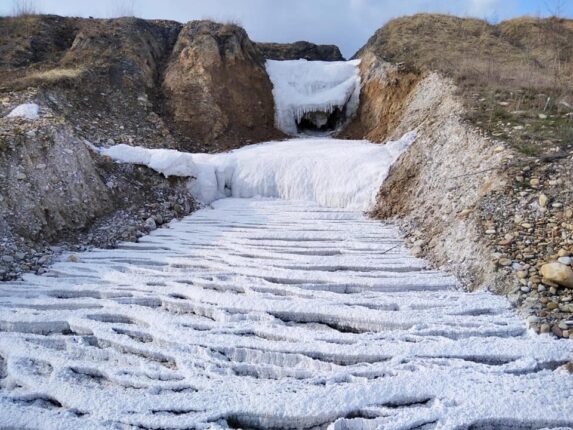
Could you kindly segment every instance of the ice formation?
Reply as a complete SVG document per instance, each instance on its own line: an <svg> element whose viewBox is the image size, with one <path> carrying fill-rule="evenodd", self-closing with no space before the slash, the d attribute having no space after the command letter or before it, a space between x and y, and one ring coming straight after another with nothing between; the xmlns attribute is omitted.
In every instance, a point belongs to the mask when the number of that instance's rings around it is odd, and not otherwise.
<svg viewBox="0 0 573 430"><path fill-rule="evenodd" d="M30 120L35 120L39 118L39 106L34 103L28 103L19 105L10 112L7 116L9 118L22 118Z"/></svg>
<svg viewBox="0 0 573 430"><path fill-rule="evenodd" d="M415 139L415 132L410 132L399 140L378 146L365 141L354 141L330 139L300 139L251 145L228 153L218 154L191 154L162 149L150 149L120 145L102 149L102 153L122 162L143 164L167 176L184 176L197 178L191 181L195 197L203 203L210 203L217 199L227 197L266 197L313 201L325 206L366 210L373 206L377 192L392 164Z"/></svg>
<svg viewBox="0 0 573 430"><path fill-rule="evenodd" d="M530 333L505 298L483 292L470 294L452 289L456 281L445 273L426 269L424 262L407 254L396 227L365 218L359 211L323 208L313 203L263 199L223 199L134 243L122 243L117 250L93 250L55 264L46 276L26 275L24 281L0 284L0 428L57 430L90 429L221 429L236 428L311 429L514 429L571 428L573 424L573 378L555 369L567 363L573 354L573 342Z"/></svg>
<svg viewBox="0 0 573 430"><path fill-rule="evenodd" d="M273 85L273 94L275 102L275 120L277 128L290 135L298 134L298 124L306 113L319 112L331 113L337 108L345 113L345 118L352 118L359 104L360 82L358 66L361 60L330 62L301 60L283 61L268 60L266 64L267 72Z"/></svg>
<svg viewBox="0 0 573 430"><path fill-rule="evenodd" d="M573 379L559 369L573 356L573 343L529 332L505 298L484 292L471 294L454 289L457 280L445 273L428 269L423 261L408 254L396 227L368 219L355 209L369 209L391 165L416 137L410 132L401 139L384 145L329 139L302 139L253 145L225 154L194 154L119 145L99 151L115 160L146 165L165 175L188 177L197 197L213 206L151 233L136 243L124 243L114 250L91 250L56 263L45 276L27 274L22 281L0 284L0 428L83 429L214 429L247 428L356 430L381 429L539 429L573 428ZM289 61L275 68L294 83L276 93L279 118L287 130L307 112L351 104L358 91L352 63L317 66L301 62L289 72ZM232 198L225 197L273 197L291 200Z"/></svg>

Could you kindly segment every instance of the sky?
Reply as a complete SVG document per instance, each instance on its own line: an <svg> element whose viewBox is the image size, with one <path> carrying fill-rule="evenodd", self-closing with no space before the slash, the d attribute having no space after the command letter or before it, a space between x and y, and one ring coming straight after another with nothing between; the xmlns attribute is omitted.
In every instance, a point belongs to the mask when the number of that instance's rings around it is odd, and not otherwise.
<svg viewBox="0 0 573 430"><path fill-rule="evenodd" d="M316 43L338 45L345 57L350 57L363 45L374 32L391 18L422 12L436 12L483 18L493 22L521 15L546 16L558 11L563 16L573 18L573 0L159 0L102 0L94 1L72 0L0 0L0 15L9 15L13 13L15 3L29 3L39 12L70 16L89 16L107 18L128 14L148 19L168 19L184 22L196 19L209 19L237 23L245 28L253 40L263 42L290 42L305 40Z"/></svg>

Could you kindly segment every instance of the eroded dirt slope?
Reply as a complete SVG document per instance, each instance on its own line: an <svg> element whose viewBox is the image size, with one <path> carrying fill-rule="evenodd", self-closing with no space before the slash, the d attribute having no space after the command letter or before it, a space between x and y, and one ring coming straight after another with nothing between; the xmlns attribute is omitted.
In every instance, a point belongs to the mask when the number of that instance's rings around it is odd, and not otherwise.
<svg viewBox="0 0 573 430"><path fill-rule="evenodd" d="M205 151L214 149L221 150L283 136L274 127L274 103L272 95L272 86L264 67L264 58L242 28L228 24L219 24L207 21L195 21L186 25L180 33L165 72L163 84L166 107L171 123L182 148Z"/></svg>
<svg viewBox="0 0 573 430"><path fill-rule="evenodd" d="M173 217L188 214L194 205L183 181L171 181L146 169L119 167L91 152L85 142L100 146L123 143L149 147L174 148L192 151L214 151L281 136L274 128L274 110L270 83L263 67L264 59L242 28L196 21L186 26L171 21L149 21L133 18L105 20L65 18L53 16L23 16L15 18L0 18L1 41L0 54L0 224L2 247L0 278L11 278L26 270L40 270L51 250L48 245L64 242L85 245L111 246L119 239L135 239L151 228ZM14 108L23 103L34 103L40 106L40 118L34 120L5 118Z"/></svg>
<svg viewBox="0 0 573 430"><path fill-rule="evenodd" d="M359 115L342 135L354 138L365 137L380 143L414 129L418 131L418 139L392 169L380 192L375 217L400 219L416 254L423 254L456 273L470 289L487 288L500 293L508 293L528 316L533 328L542 332L553 331L557 336L568 337L572 334L564 322L572 315L571 290L543 277L540 269L545 263L558 261L569 268L573 251L571 154L573 126L570 105L570 87L562 84L571 71L569 20L513 20L493 26L479 20L431 15L418 15L393 21L378 31L357 56L362 59L361 70L363 85Z"/></svg>

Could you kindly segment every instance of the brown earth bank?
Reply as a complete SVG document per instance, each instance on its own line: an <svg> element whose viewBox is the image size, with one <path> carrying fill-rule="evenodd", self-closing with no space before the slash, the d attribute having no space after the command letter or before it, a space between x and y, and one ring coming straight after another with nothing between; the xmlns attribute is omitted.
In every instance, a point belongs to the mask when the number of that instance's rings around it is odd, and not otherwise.
<svg viewBox="0 0 573 430"><path fill-rule="evenodd" d="M573 250L572 160L573 148L572 88L573 66L573 24L572 20L521 18L493 25L481 20L422 14L395 20L380 29L355 56L361 59L362 91L358 115L341 136L351 138L366 138L380 142L396 138L410 130L418 131L418 138L392 168L379 193L377 206L371 215L381 219L394 219L401 224L415 252L456 273L468 289L486 288L509 296L524 313L535 330L573 338L572 324L573 300L571 261ZM543 268L546 263L558 261L560 273Z"/></svg>
<svg viewBox="0 0 573 430"><path fill-rule="evenodd" d="M300 41L292 43L256 43L256 46L266 59L275 60L290 60L305 59L311 61L343 61L344 59L338 47L334 45L318 45L304 41Z"/></svg>
<svg viewBox="0 0 573 430"><path fill-rule="evenodd" d="M381 190L373 217L398 220L415 252L456 273L469 290L484 288L508 295L523 310L535 330L569 338L573 298L571 265L573 221L571 170L573 166L572 60L573 26L571 20L522 18L492 25L480 20L425 14L393 20L378 31L356 55L361 61L362 89L358 114L340 136L383 142L415 129L419 138L395 164ZM271 85L262 64L271 55L307 55L293 46L271 54L252 42L239 26L201 21L185 24L135 19L95 20L40 16L0 19L0 117L20 103L35 102L41 106L41 120L31 121L0 118L0 237L3 249L0 277L11 278L26 270L40 270L55 243L111 246L118 239L134 239L174 216L185 215L194 207L184 183L166 179L142 167L118 166L92 152L87 142L104 146L118 143L199 151L217 151L282 136L274 127ZM559 260L559 270L549 271L543 264Z"/></svg>
<svg viewBox="0 0 573 430"><path fill-rule="evenodd" d="M0 279L11 279L28 270L40 271L58 246L113 246L117 240L132 240L174 217L189 214L194 205L184 181L167 179L146 168L115 165L91 151L86 143L102 146L124 143L134 145L212 152L283 136L274 127L274 109L270 81L264 69L264 57L242 29L237 26L200 21L183 25L175 22L126 18L105 20L34 15L0 18L0 216ZM40 120L4 118L17 105L31 102L40 105Z"/></svg>
<svg viewBox="0 0 573 430"><path fill-rule="evenodd" d="M0 34L3 42L0 48L0 96L3 100L0 114L4 114L17 100L28 97L32 89L35 98L61 115L75 128L76 134L96 144L126 143L154 147L168 147L191 151L214 151L228 149L284 136L274 128L274 107L271 84L264 68L265 58L243 29L235 25L196 21L183 25L176 22L122 18L106 20L66 18L52 16L26 16L14 18L0 18Z"/></svg>
<svg viewBox="0 0 573 430"><path fill-rule="evenodd" d="M195 208L184 178L168 179L145 167L130 165L119 165L91 150L87 144L75 136L72 128L51 112L44 110L42 119L31 121L20 119L0 120L0 260L0 280L14 279L26 271L42 272L53 256L63 249L83 250L91 246L112 247L120 240L135 241L143 235L174 218L189 214Z"/></svg>
<svg viewBox="0 0 573 430"><path fill-rule="evenodd" d="M264 67L265 59L241 27L229 24L219 24L208 21L195 21L184 26L175 45L164 74L163 85L166 109L176 136L185 150L222 150L257 142L283 137L274 127L274 102L272 94L272 85Z"/></svg>

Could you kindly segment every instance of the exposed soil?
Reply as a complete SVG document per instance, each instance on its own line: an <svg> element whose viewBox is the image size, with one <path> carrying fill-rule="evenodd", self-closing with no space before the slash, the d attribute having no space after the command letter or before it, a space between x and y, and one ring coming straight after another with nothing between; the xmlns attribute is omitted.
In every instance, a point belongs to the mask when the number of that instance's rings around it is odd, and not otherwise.
<svg viewBox="0 0 573 430"><path fill-rule="evenodd" d="M264 59L242 28L234 25L218 24L207 21L197 21L187 24L182 30L169 60L163 83L166 105L171 128L184 150L196 151L222 150L284 136L274 128L274 101L272 95L272 85L264 67Z"/></svg>
<svg viewBox="0 0 573 430"><path fill-rule="evenodd" d="M572 87L561 83L571 72L571 22L564 20L515 20L492 26L480 20L431 15L418 15L393 21L381 29L357 55L362 61L361 70L363 85L359 115L343 134L352 137L364 136L379 143L397 137L409 130L418 130L418 139L394 166L380 191L378 205L372 216L397 219L410 239L413 253L427 257L457 274L469 290L484 288L509 295L524 313L535 330L569 338L573 333L564 322L572 316L572 291L542 277L539 270L543 264L557 260L569 266L573 243L571 218L573 214L571 171L573 164L571 135L573 127L568 110ZM557 69L553 67L556 51L561 52ZM532 61L522 61L528 56L534 57Z"/></svg>
<svg viewBox="0 0 573 430"><path fill-rule="evenodd" d="M130 165L119 165L91 151L86 144L74 136L71 128L61 123L63 119L46 110L43 119L32 121L16 119L0 120L0 190L0 242L2 249L0 260L0 280L12 279L27 271L42 272L53 254L65 249L84 249L89 246L112 247L119 240L136 240L148 231L173 219L190 213L195 208L184 178L167 179L148 168Z"/></svg>
<svg viewBox="0 0 573 430"><path fill-rule="evenodd" d="M125 18L107 20L66 18L50 16L27 16L14 18L0 18L0 34L5 35L0 52L0 95L3 99L0 115L6 114L16 101L30 97L60 114L74 127L77 135L97 144L135 144L151 147L167 147L193 151L216 151L282 137L274 126L274 107L271 84L264 69L265 58L243 29L237 26L197 20L184 26L176 22Z"/></svg>
<svg viewBox="0 0 573 430"><path fill-rule="evenodd" d="M404 101L422 78L420 73L379 60L375 55L365 55L361 58L360 70L362 83L359 106L356 116L344 130L340 133L339 137L353 139L365 139L375 142L383 142L398 125L403 116L405 105Z"/></svg>
<svg viewBox="0 0 573 430"><path fill-rule="evenodd" d="M304 41L284 44L278 43L256 43L256 46L266 59L275 60L290 60L305 59L309 61L343 61L344 59L338 47L334 45L318 45Z"/></svg>
<svg viewBox="0 0 573 430"><path fill-rule="evenodd" d="M573 125L573 88L570 83L573 79L573 21L559 18L539 19L526 17L513 19L492 25L483 20L432 14L419 14L393 20L377 31L356 56L362 58L367 51L376 53L383 60L420 73L435 71L453 80L465 107L464 118L494 136L502 139L526 155L541 155L554 145L573 150L571 145Z"/></svg>

